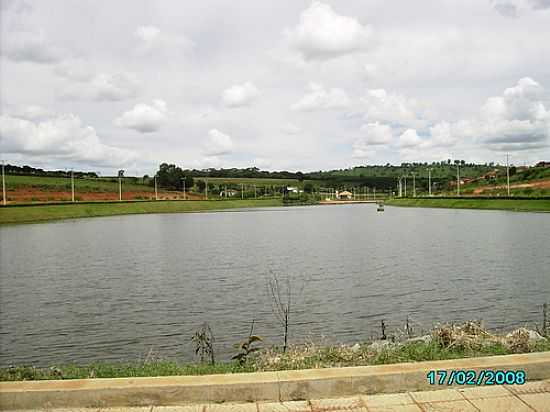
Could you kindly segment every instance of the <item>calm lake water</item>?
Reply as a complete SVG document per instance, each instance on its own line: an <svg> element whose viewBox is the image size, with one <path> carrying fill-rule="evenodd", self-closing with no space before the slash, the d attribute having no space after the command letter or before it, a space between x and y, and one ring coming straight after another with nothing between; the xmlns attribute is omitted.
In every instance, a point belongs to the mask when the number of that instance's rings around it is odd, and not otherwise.
<svg viewBox="0 0 550 412"><path fill-rule="evenodd" d="M290 333L293 343L309 339L353 343L378 335L380 319L385 319L389 329L402 327L408 314L416 327L429 327L436 322L483 318L490 328L507 329L541 322L543 301L550 301L550 215L491 211L400 208L386 207L385 213L377 213L375 204L283 208L216 213L141 215L75 220L53 223L0 227L0 365L31 364L46 366L54 363L137 360L152 348L167 358L183 360L193 359L191 335L206 320L215 333L218 358L228 358L233 352L232 345L248 334L251 320L255 319L255 333L265 336L268 343L281 343L280 329L273 316L266 284L269 276L289 277L295 289L295 302Z"/></svg>

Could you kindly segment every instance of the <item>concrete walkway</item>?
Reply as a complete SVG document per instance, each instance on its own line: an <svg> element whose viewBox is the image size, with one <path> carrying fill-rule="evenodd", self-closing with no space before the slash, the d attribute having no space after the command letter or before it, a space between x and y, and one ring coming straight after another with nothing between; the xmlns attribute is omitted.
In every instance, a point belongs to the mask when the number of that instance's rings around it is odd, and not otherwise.
<svg viewBox="0 0 550 412"><path fill-rule="evenodd" d="M523 385L505 386L492 386L474 387L417 392L409 392L396 394L368 395L341 398L304 401L294 401L278 403L262 403L199 404L186 406L156 406L128 408L85 408L57 409L43 408L32 411L49 412L206 412L337 412L341 411L354 412L390 412L452 411L523 412L550 412L550 380L529 382Z"/></svg>

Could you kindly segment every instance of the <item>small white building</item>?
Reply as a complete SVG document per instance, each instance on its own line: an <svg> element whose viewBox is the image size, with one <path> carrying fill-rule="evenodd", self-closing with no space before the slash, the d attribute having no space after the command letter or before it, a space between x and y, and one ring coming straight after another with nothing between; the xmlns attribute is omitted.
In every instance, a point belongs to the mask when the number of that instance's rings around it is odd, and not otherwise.
<svg viewBox="0 0 550 412"><path fill-rule="evenodd" d="M287 192L292 193L298 193L302 192L297 188L299 187L293 187L289 186L285 189L287 189Z"/></svg>
<svg viewBox="0 0 550 412"><path fill-rule="evenodd" d="M229 190L225 190L221 191L219 196L222 197L232 197L236 195L237 195L238 192L237 191L232 189L227 189Z"/></svg>
<svg viewBox="0 0 550 412"><path fill-rule="evenodd" d="M353 196L353 193L343 190L345 191L336 191L336 198L340 200L352 200Z"/></svg>

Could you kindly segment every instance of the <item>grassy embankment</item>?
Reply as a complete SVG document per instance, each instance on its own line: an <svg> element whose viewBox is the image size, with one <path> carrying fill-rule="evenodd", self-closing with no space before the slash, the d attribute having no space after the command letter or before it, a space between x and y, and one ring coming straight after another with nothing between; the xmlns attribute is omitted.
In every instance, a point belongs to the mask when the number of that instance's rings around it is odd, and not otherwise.
<svg viewBox="0 0 550 412"><path fill-rule="evenodd" d="M0 381L129 377L196 375L321 368L375 365L472 357L502 355L546 351L550 351L550 339L542 339L535 342L530 341L527 331L520 329L505 337L492 335L470 322L461 327L451 326L444 326L433 331L428 342L423 340L399 342L379 341L372 344L317 346L312 344L291 346L285 354L278 348L263 349L251 355L242 363L236 361L193 364L185 364L157 359L140 361L129 363L99 363L84 365L53 366L49 368L38 368L27 366L0 368Z"/></svg>
<svg viewBox="0 0 550 412"><path fill-rule="evenodd" d="M49 191L71 190L71 182L69 178L57 177L36 176L14 175L6 175L6 185L8 189L31 189ZM75 178L75 186L77 191L88 192L114 192L118 193L118 182L117 178ZM125 191L141 191L154 192L154 187L139 183L139 179L128 177L121 180Z"/></svg>
<svg viewBox="0 0 550 412"><path fill-rule="evenodd" d="M481 209L492 210L527 211L531 212L550 212L550 199L491 199L459 198L455 199L449 198L417 198L395 199L386 200L385 204L393 206L418 207L437 208Z"/></svg>
<svg viewBox="0 0 550 412"><path fill-rule="evenodd" d="M21 206L0 207L0 224L32 223L63 219L118 215L130 214L161 213L193 212L223 210L227 209L260 207L279 206L283 204L281 199L271 199L269 200L238 200L216 201L148 201L126 202L92 203Z"/></svg>

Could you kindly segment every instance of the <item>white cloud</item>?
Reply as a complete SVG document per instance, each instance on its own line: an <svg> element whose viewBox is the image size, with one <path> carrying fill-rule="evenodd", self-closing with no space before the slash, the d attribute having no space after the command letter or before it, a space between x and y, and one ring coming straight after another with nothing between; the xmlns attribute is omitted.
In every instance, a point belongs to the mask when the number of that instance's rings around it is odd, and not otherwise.
<svg viewBox="0 0 550 412"><path fill-rule="evenodd" d="M286 134L291 135L295 135L301 132L302 130L301 128L294 124L289 122L289 123L284 124L281 128L281 131Z"/></svg>
<svg viewBox="0 0 550 412"><path fill-rule="evenodd" d="M505 89L502 96L490 97L481 109L479 118L471 122L469 130L470 134L480 139L482 143L495 150L507 151L535 149L548 146L550 138L550 112L545 106L542 100L544 96L544 90L540 84L530 78L526 77L519 80L517 84L513 87Z"/></svg>
<svg viewBox="0 0 550 412"><path fill-rule="evenodd" d="M158 131L167 118L168 113L166 103L162 100L158 99L153 101L152 105L138 103L134 108L124 113L113 122L118 126L133 129L142 133L146 133Z"/></svg>
<svg viewBox="0 0 550 412"><path fill-rule="evenodd" d="M165 33L155 26L139 26L134 33L134 35L139 41L137 51L140 54L145 55L153 53L157 51L163 51L169 53L177 53L183 51L185 52L190 50L194 47L194 43L185 36Z"/></svg>
<svg viewBox="0 0 550 412"><path fill-rule="evenodd" d="M208 137L206 143L204 147L204 154L209 157L215 157L232 153L233 145L232 138L228 135L223 133L216 129L211 129L208 133Z"/></svg>
<svg viewBox="0 0 550 412"><path fill-rule="evenodd" d="M427 115L424 109L417 100L402 95L389 93L384 89L370 89L360 100L362 107L365 111L365 117L370 121L378 121L386 123L397 124L409 127L421 127L426 124L425 119Z"/></svg>
<svg viewBox="0 0 550 412"><path fill-rule="evenodd" d="M58 74L77 81L71 84L68 84L62 92L62 97L68 99L87 99L101 101L118 101L136 97L139 87L138 80L134 74L122 72L112 74L102 73L92 75L84 70L75 69L72 71L63 71L67 69L58 68L56 72Z"/></svg>
<svg viewBox="0 0 550 412"><path fill-rule="evenodd" d="M517 17L520 15L532 10L541 10L550 8L550 0L491 0L491 3L494 9L501 14L508 17Z"/></svg>
<svg viewBox="0 0 550 412"><path fill-rule="evenodd" d="M1 53L11 60L18 62L30 62L40 64L49 64L58 62L62 59L63 55L62 51L47 40L45 35L42 31L38 32L22 30L3 33Z"/></svg>
<svg viewBox="0 0 550 412"><path fill-rule="evenodd" d="M41 106L35 105L30 105L28 106L20 107L14 112L13 116L21 119L33 121L44 120L49 118L54 117L54 114L49 110Z"/></svg>
<svg viewBox="0 0 550 412"><path fill-rule="evenodd" d="M102 144L93 127L83 125L79 117L72 114L65 114L43 121L36 122L9 115L0 115L0 149L3 153L14 154L20 154L32 157L48 157L61 160L78 162L105 167L114 167L128 164L135 159L135 154L130 151Z"/></svg>
<svg viewBox="0 0 550 412"><path fill-rule="evenodd" d="M382 145L391 143L393 137L391 127L387 125L376 122L374 123L370 123L363 125L360 129L364 136L363 140L366 144L371 145Z"/></svg>
<svg viewBox="0 0 550 412"><path fill-rule="evenodd" d="M250 82L244 82L246 83L234 85L225 90L222 95L222 100L223 104L227 107L237 107L248 106L255 100L259 97L260 93L256 86Z"/></svg>
<svg viewBox="0 0 550 412"><path fill-rule="evenodd" d="M399 140L399 145L403 148L417 148L423 141L418 135L416 130L412 129L408 129L400 135Z"/></svg>
<svg viewBox="0 0 550 412"><path fill-rule="evenodd" d="M329 109L339 109L348 107L350 104L350 100L344 89L337 88L325 89L323 85L314 83L310 83L309 86L311 92L302 97L299 101L291 105L291 109L297 111L311 111Z"/></svg>
<svg viewBox="0 0 550 412"><path fill-rule="evenodd" d="M354 18L337 14L330 5L317 1L313 1L309 8L301 13L299 24L294 28L285 31L285 35L291 47L297 50L307 59L323 59L335 57L363 50L368 46L371 35L371 30L369 26L364 26Z"/></svg>
<svg viewBox="0 0 550 412"><path fill-rule="evenodd" d="M94 71L90 63L84 60L80 59L72 59L68 60L65 60L56 65L54 69L55 74L61 77L74 81L80 82L84 82L88 81L92 79L94 75Z"/></svg>
<svg viewBox="0 0 550 412"><path fill-rule="evenodd" d="M393 138L393 133L390 126L376 122L374 123L369 123L361 126L360 130L362 134L353 144L352 148L353 150L352 157L357 158L365 158L370 155L374 155L373 146L388 146L392 144Z"/></svg>

